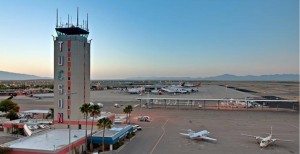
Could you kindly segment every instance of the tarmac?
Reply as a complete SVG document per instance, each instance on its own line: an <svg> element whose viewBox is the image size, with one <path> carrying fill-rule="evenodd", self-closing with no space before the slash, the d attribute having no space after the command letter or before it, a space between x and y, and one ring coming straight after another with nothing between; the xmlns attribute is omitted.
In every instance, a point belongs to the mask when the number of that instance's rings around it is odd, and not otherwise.
<svg viewBox="0 0 300 154"><path fill-rule="evenodd" d="M139 124L143 129L142 131L137 133L135 139L128 143L119 153L124 154L130 153L131 154L173 154L190 153L188 154L205 153L209 154L214 153L231 154L238 153L248 154L259 153L276 153L280 154L287 153L299 153L299 114L294 112L268 112L246 111L231 111L201 110L152 109L136 108L132 114L132 123ZM264 137L268 135L271 125L273 128L273 137L285 140L293 140L293 142L277 142L276 145L261 149L254 139L240 135L243 133L254 135L258 135ZM180 135L181 132L186 133L187 128L196 131L207 130L211 133L209 136L217 139L217 142L204 141L200 140L192 140L189 138ZM152 121L150 122L141 122L137 121L137 115L146 115L151 117Z"/></svg>
<svg viewBox="0 0 300 154"><path fill-rule="evenodd" d="M120 154L164 154L171 153L175 154L186 153L192 154L201 153L226 153L230 154L235 153L251 154L256 153L276 153L280 154L285 153L299 153L299 112L280 112L246 111L216 110L203 110L175 109L154 108L150 109L135 107L132 113L132 123L141 125L143 130L137 133L136 137L119 151ZM143 94L142 96L137 94L130 94L116 90L91 91L91 102L102 102L104 106L101 111L106 111L114 113L123 113L124 106L131 105L135 106L140 103L135 99L138 97L168 97L209 99L216 98L234 98L257 97L256 95L250 94L221 86L213 85L204 85L198 88L199 92L189 94L169 95L168 94L160 95ZM31 98L24 96L18 96L12 100L20 105L20 110L44 109L46 110L53 107L53 99L49 98L41 99ZM241 132L253 135L267 136L270 131L271 125L273 128L273 137L286 140L293 140L293 142L277 142L276 145L261 149L254 139L245 136L241 136ZM191 129L195 131L199 131L206 129L211 132L210 137L217 138L217 142L202 141L192 140L178 134L181 132L185 133L187 129ZM140 122L136 120L138 115L146 115L151 117L152 122ZM115 103L121 104L121 108L114 108ZM0 101L5 98L0 96Z"/></svg>

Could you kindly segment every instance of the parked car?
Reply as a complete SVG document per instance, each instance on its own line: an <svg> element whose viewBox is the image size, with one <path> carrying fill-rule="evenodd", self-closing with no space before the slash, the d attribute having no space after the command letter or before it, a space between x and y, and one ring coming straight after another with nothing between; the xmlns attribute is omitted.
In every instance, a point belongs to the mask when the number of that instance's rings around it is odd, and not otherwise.
<svg viewBox="0 0 300 154"><path fill-rule="evenodd" d="M138 117L138 119L139 121L150 122L150 117L148 116L142 116Z"/></svg>
<svg viewBox="0 0 300 154"><path fill-rule="evenodd" d="M134 125L133 127L134 131L135 129L139 131L142 130L142 127L138 125Z"/></svg>

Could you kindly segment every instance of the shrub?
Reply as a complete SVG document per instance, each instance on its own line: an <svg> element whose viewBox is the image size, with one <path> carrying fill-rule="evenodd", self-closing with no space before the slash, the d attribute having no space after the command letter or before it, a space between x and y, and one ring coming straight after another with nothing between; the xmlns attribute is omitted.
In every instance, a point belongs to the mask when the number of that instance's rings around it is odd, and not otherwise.
<svg viewBox="0 0 300 154"><path fill-rule="evenodd" d="M15 111L14 110L10 110L6 117L7 118L11 120L14 120L19 118L19 117Z"/></svg>
<svg viewBox="0 0 300 154"><path fill-rule="evenodd" d="M16 111L14 112L19 112L19 108L18 104L17 104L12 101L8 99L6 99L0 102L0 111L7 112L11 110Z"/></svg>
<svg viewBox="0 0 300 154"><path fill-rule="evenodd" d="M0 147L0 153L3 154L9 154L11 150L9 147Z"/></svg>

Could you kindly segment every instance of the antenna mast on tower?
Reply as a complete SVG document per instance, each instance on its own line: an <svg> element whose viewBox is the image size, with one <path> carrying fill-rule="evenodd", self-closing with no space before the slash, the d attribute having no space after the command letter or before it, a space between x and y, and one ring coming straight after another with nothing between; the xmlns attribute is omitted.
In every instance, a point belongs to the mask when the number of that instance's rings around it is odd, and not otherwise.
<svg viewBox="0 0 300 154"><path fill-rule="evenodd" d="M56 14L56 27L58 27L58 9L57 7Z"/></svg>
<svg viewBox="0 0 300 154"><path fill-rule="evenodd" d="M87 16L87 22L86 24L87 28L87 32L88 30L88 13Z"/></svg>
<svg viewBox="0 0 300 154"><path fill-rule="evenodd" d="M78 14L79 10L78 12L78 6L77 9L77 28L79 25L78 23L79 19Z"/></svg>

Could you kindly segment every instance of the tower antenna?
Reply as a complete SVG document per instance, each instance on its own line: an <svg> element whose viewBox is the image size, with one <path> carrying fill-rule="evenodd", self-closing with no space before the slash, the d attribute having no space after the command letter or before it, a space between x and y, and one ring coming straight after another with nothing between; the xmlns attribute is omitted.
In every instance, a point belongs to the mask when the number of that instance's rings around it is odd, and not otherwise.
<svg viewBox="0 0 300 154"><path fill-rule="evenodd" d="M68 29L69 27L69 13L68 15Z"/></svg>
<svg viewBox="0 0 300 154"><path fill-rule="evenodd" d="M77 6L77 28L79 24L78 25L79 16L78 18L78 13L79 11Z"/></svg>
<svg viewBox="0 0 300 154"><path fill-rule="evenodd" d="M58 27L58 9L57 7L56 14L56 27Z"/></svg>
<svg viewBox="0 0 300 154"><path fill-rule="evenodd" d="M86 24L87 28L87 32L88 30L88 12L87 15L87 22Z"/></svg>

